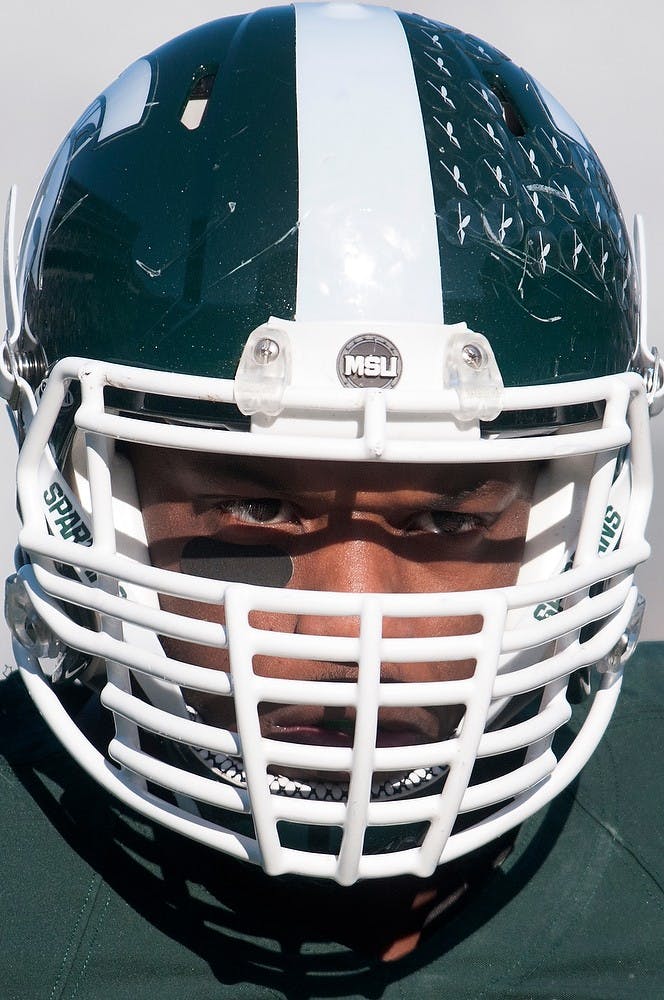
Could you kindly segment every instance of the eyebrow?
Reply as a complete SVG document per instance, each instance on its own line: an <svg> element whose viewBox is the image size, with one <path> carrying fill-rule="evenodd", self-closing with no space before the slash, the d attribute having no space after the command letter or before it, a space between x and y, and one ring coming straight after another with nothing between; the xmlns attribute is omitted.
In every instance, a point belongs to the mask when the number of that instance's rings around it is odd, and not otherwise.
<svg viewBox="0 0 664 1000"><path fill-rule="evenodd" d="M240 468L215 471L214 475L222 486L232 490L240 490L244 487L256 487L279 496L292 497L307 495L314 493L334 493L334 487L324 487L319 490L308 490L305 484L294 484L263 469L243 470L239 462ZM429 488L422 488L417 491L431 495L431 503L443 507L464 502L470 499L481 500L492 495L497 488L502 492L507 489L518 487L518 481L499 480L487 478L471 485L454 491L437 490L433 485Z"/></svg>
<svg viewBox="0 0 664 1000"><path fill-rule="evenodd" d="M469 499L483 499L497 489L503 488L508 489L517 487L518 483L515 481L489 479L481 481L474 485L464 489L449 493L436 493L445 503L453 502L458 503L463 502Z"/></svg>

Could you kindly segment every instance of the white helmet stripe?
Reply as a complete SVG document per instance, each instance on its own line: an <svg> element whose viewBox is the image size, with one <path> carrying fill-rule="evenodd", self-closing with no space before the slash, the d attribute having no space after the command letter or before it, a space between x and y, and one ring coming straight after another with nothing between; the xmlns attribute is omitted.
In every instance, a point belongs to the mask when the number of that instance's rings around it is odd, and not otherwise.
<svg viewBox="0 0 664 1000"><path fill-rule="evenodd" d="M296 317L299 321L359 320L442 323L443 317L440 264L432 184L421 110L407 41L399 17L387 8L341 3L296 5L296 61L299 173L299 234ZM348 19L355 21L352 35L344 25Z"/></svg>

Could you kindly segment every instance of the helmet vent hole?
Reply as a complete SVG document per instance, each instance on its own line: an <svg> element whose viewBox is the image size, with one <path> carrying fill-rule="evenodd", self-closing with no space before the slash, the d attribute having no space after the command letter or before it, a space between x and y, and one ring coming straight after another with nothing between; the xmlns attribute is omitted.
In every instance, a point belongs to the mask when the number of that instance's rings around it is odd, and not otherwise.
<svg viewBox="0 0 664 1000"><path fill-rule="evenodd" d="M212 70L208 67L201 67L195 75L186 97L185 103L179 121L190 131L198 129L203 121L216 76L217 70Z"/></svg>
<svg viewBox="0 0 664 1000"><path fill-rule="evenodd" d="M502 109L504 121L508 129L514 136L519 137L523 136L526 131L525 125L513 101L505 92L496 79L488 82L490 88L500 102Z"/></svg>

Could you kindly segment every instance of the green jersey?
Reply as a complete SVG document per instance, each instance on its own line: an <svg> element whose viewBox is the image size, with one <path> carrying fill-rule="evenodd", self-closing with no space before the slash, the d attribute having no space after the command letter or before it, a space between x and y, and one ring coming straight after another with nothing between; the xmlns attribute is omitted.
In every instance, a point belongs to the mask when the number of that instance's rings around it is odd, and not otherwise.
<svg viewBox="0 0 664 1000"><path fill-rule="evenodd" d="M0 889L0 994L4 1000L212 1000L218 998L418 998L553 1000L656 998L664 997L664 839L660 787L664 764L664 644L644 644L627 666L623 693L609 730L579 780L521 828L513 850L502 865L468 892L463 903L432 926L411 956L384 964L345 947L343 929L323 940L316 917L322 906L334 907L341 888L309 891L299 883L269 878L257 870L183 839L134 815L100 789L66 755L41 722L15 673L0 684L0 757L3 877Z"/></svg>

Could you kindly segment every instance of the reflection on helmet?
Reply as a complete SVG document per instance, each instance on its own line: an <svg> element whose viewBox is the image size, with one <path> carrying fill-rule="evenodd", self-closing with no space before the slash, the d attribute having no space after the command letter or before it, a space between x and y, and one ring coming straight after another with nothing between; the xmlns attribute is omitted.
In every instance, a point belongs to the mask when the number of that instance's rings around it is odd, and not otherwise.
<svg viewBox="0 0 664 1000"><path fill-rule="evenodd" d="M420 875L498 836L551 799L582 767L608 724L641 611L632 573L649 551L643 536L651 489L647 405L658 405L659 367L640 330L638 275L620 209L600 161L576 124L534 79L489 45L446 25L382 8L333 3L274 8L217 21L187 33L134 64L83 113L52 160L26 225L16 277L21 324L7 338L3 366L22 444L18 477L23 564L9 586L8 607L22 671L40 709L74 755L109 789L149 817L275 873L292 871L341 881L411 872ZM435 594L350 594L294 590L283 552L278 575L218 578L231 557L206 551L180 573L150 565L132 473L122 441L223 455L394 464L539 463L520 579L511 587ZM259 704L344 705L356 713L351 746L326 747L271 741L260 735ZM379 709L423 705L461 706L459 725L440 742L394 747L375 745ZM71 678L97 687L116 728L110 747L93 747L60 705L57 686ZM357 617L357 637L297 636L251 627L256 612ZM257 676L257 654L357 664L352 678L336 684ZM472 676L438 683L381 683L381 662L472 661ZM568 680L590 667L592 706L584 728L563 755L555 737L569 720ZM230 673L167 656L163 635L227 650ZM425 615L441 619L440 635L408 640L384 638L383 620ZM233 705L229 727L207 724L189 703L188 690L206 692ZM164 594L223 607L223 623L165 611ZM470 618L481 625L470 634L449 624Z"/></svg>

